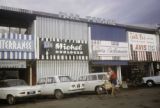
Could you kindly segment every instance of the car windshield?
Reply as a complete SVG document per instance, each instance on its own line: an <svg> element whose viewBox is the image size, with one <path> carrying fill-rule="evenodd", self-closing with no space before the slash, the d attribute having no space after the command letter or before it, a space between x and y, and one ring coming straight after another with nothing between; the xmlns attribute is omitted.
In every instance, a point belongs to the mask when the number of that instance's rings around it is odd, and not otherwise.
<svg viewBox="0 0 160 108"><path fill-rule="evenodd" d="M72 82L73 80L68 76L59 76L60 83L61 82Z"/></svg>
<svg viewBox="0 0 160 108"><path fill-rule="evenodd" d="M45 84L46 78L40 78L37 83L37 85Z"/></svg>
<svg viewBox="0 0 160 108"><path fill-rule="evenodd" d="M18 79L14 79L12 80L7 80L4 82L4 86L8 87L19 86L26 86L27 85L25 81L23 80Z"/></svg>

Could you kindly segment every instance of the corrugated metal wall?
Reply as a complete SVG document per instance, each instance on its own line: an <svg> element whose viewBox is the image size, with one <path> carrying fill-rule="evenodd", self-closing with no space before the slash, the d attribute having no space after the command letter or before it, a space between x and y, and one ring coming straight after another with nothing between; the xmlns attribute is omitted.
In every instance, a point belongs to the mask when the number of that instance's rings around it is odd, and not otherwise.
<svg viewBox="0 0 160 108"><path fill-rule="evenodd" d="M42 17L37 17L37 36L42 37L50 37L64 39L81 40L88 40L88 27L87 23L75 22L67 20L63 20L50 18Z"/></svg>
<svg viewBox="0 0 160 108"><path fill-rule="evenodd" d="M38 72L37 76L37 80L42 77L48 76L59 75L68 75L72 77L73 79L77 79L78 76L83 75L88 73L88 62L84 61L52 61L42 60L44 61L40 60L42 61L37 61L37 72Z"/></svg>
<svg viewBox="0 0 160 108"><path fill-rule="evenodd" d="M88 41L88 25L87 23L75 22L67 20L63 20L50 18L42 17L37 17L36 20L36 32L37 38L45 38L43 37L51 38L55 38L73 40L83 40ZM41 77L55 75L69 75L75 79L79 76L85 74L89 73L89 71L88 60L84 61L78 60L72 60L74 61L68 60L69 61L63 60L40 60L36 62L37 66L37 80Z"/></svg>

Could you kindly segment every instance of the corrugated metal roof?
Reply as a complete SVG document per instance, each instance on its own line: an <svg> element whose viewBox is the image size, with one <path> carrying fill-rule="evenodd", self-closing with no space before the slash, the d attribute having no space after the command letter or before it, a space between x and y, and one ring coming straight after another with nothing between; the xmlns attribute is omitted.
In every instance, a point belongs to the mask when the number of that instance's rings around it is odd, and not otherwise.
<svg viewBox="0 0 160 108"><path fill-rule="evenodd" d="M154 31L158 28L151 26L147 25L149 26L143 26L141 25L142 26L138 25L131 24L133 25L129 24L131 25L127 24L117 24L117 26L123 27L129 29L141 30L145 31L156 32Z"/></svg>
<svg viewBox="0 0 160 108"><path fill-rule="evenodd" d="M23 13L33 14L33 11L32 10L28 10L24 9L16 8L4 6L0 6L0 10L12 11L16 12Z"/></svg>
<svg viewBox="0 0 160 108"><path fill-rule="evenodd" d="M79 20L72 19L66 18L62 18L58 16L60 15L51 13L36 11L31 10L16 8L4 6L0 6L0 10L12 11L14 12L23 13L30 14L38 16L50 17L59 19L72 20L72 21L85 22L91 24L98 24L105 25L114 26L126 28L131 29L139 29L141 30L154 32L157 28L155 27L156 28L150 27L145 27L133 25L122 24L116 23L115 25L105 24L98 23L94 22L90 22L85 18L79 18Z"/></svg>

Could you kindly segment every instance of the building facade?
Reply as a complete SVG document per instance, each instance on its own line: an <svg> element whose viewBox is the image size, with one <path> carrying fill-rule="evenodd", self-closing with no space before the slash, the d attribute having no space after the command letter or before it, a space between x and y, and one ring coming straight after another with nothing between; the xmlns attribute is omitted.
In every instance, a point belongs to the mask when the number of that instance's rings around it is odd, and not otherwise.
<svg viewBox="0 0 160 108"><path fill-rule="evenodd" d="M116 72L117 72L118 79L121 81L122 80L121 73L121 68L128 65L129 57L128 42L127 44L126 32L125 28L121 27L114 26L110 25L94 24L90 24L89 30L90 29L91 44L90 65L90 71L93 72L107 72L109 67L110 67Z"/></svg>
<svg viewBox="0 0 160 108"><path fill-rule="evenodd" d="M159 44L159 35L156 34L156 29L135 26L131 26L116 24L106 24L98 22L90 21L80 18L76 16L67 16L64 14L53 14L41 12L13 8L1 6L0 11L0 74L0 79L13 78L20 78L25 80L31 85L35 85L39 78L48 76L59 75L69 75L76 80L79 76L90 73L95 72L107 72L109 67L110 67L117 72L117 75L120 82L134 75L133 73L143 73L146 75L154 75L159 73L160 69Z"/></svg>
<svg viewBox="0 0 160 108"><path fill-rule="evenodd" d="M89 73L88 69L89 67L88 60L89 62L88 51L88 27L87 23L74 21L61 19L56 18L52 18L41 16L37 16L36 19L36 30L37 40L37 59L36 64L37 74L37 78L53 75L69 75L74 79L81 75Z"/></svg>
<svg viewBox="0 0 160 108"><path fill-rule="evenodd" d="M1 7L0 12L0 79L17 78L23 79L25 80L30 84L32 84L32 71L34 71L34 69L33 62L34 62L36 58L35 59L36 54L35 53L36 43L35 41L36 39L34 35L34 21L35 17L29 14L30 13L28 10L28 13L22 11L19 11L14 8Z"/></svg>

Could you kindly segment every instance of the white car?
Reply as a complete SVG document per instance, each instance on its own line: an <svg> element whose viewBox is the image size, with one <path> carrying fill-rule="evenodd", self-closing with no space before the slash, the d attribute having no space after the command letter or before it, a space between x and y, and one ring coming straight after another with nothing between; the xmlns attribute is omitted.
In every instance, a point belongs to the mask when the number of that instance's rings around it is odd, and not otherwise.
<svg viewBox="0 0 160 108"><path fill-rule="evenodd" d="M39 95L41 91L36 87L34 86L28 86L24 80L16 79L9 79L5 80L1 80L0 83L0 99L6 99L9 105L10 104L15 104L16 100L16 99L21 98L31 97L34 96Z"/></svg>
<svg viewBox="0 0 160 108"><path fill-rule="evenodd" d="M144 83L149 87L151 87L156 84L160 84L160 75L156 76L152 76L148 77L143 77L143 83Z"/></svg>
<svg viewBox="0 0 160 108"><path fill-rule="evenodd" d="M69 76L54 76L52 77L48 77L40 78L37 84L38 85L40 86L41 90L41 95L53 95L58 99L60 99L64 97L64 94L67 94L81 92L84 88L84 83L82 82L76 82L72 80Z"/></svg>
<svg viewBox="0 0 160 108"><path fill-rule="evenodd" d="M106 72L100 72L98 73L92 73L85 75L79 77L78 81L83 81L85 86L85 87L84 91L88 91L93 92L93 91L97 93L98 94L100 94L100 91L99 91L101 87L104 83L105 82Z"/></svg>

